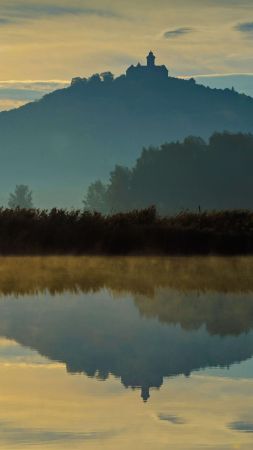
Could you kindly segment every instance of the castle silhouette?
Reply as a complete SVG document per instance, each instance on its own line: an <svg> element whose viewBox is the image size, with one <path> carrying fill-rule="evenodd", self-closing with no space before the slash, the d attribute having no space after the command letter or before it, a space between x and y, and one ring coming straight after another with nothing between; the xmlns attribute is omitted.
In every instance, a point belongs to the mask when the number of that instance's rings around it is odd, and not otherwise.
<svg viewBox="0 0 253 450"><path fill-rule="evenodd" d="M147 64L142 66L139 62L136 66L132 65L126 70L126 74L119 77L119 80L123 78L127 80L132 81L157 80L161 80L168 79L168 68L164 65L156 65L155 62L156 57L152 51L150 51L146 58L147 60ZM71 86L81 86L85 85L88 81L92 81L96 83L103 81L113 81L114 77L111 72L106 72L99 74L95 74L89 79L78 77L74 77L71 82Z"/></svg>
<svg viewBox="0 0 253 450"><path fill-rule="evenodd" d="M147 60L147 64L148 65L144 66L139 63L136 66L132 65L127 69L126 73L126 77L130 79L137 80L141 78L147 77L151 77L168 78L168 70L165 65L158 66L154 63L156 58L152 51L150 51L146 58Z"/></svg>

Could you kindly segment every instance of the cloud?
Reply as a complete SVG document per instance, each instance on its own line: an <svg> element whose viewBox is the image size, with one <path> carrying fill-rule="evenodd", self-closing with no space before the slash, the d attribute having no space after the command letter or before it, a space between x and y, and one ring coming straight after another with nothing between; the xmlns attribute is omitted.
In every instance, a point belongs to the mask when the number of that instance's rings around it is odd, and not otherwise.
<svg viewBox="0 0 253 450"><path fill-rule="evenodd" d="M235 26L235 28L236 30L241 32L244 33L253 33L253 22L246 22L244 23L240 23Z"/></svg>
<svg viewBox="0 0 253 450"><path fill-rule="evenodd" d="M242 7L252 7L252 0L202 0L202 3L204 3L211 6L220 7L230 7L234 8L235 7L241 8Z"/></svg>
<svg viewBox="0 0 253 450"><path fill-rule="evenodd" d="M94 8L71 6L67 6L56 4L49 4L42 2L34 4L19 2L18 3L14 2L15 3L4 4L0 7L0 11L2 16L0 19L0 26L12 23L15 23L21 20L25 20L38 19L45 17L53 17L70 15L75 16L95 16L103 18L119 18L123 16L109 9Z"/></svg>
<svg viewBox="0 0 253 450"><path fill-rule="evenodd" d="M12 108L17 108L29 102L34 101L39 99L46 94L58 89L62 89L70 84L67 80L41 80L5 81L0 81L0 111L14 109Z"/></svg>
<svg viewBox="0 0 253 450"><path fill-rule="evenodd" d="M83 8L71 7L56 5L46 5L40 4L38 5L24 5L19 10L16 6L14 11L20 15L18 16L26 17L48 16L71 15L81 15L79 14L91 16L93 15L103 17L112 17L119 16L113 12L108 10L89 8Z"/></svg>
<svg viewBox="0 0 253 450"><path fill-rule="evenodd" d="M191 33L193 30L192 28L188 27L180 27L182 28L172 29L174 30L169 30L165 32L164 31L163 37L166 39L170 39L179 37L184 35L187 34Z"/></svg>

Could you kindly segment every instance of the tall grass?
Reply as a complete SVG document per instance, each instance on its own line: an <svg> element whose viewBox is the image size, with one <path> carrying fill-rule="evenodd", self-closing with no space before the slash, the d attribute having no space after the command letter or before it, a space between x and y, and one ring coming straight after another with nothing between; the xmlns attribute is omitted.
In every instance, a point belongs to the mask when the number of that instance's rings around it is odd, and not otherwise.
<svg viewBox="0 0 253 450"><path fill-rule="evenodd" d="M194 213L184 212L172 217L162 217L157 214L154 206L150 208L105 216L99 213L86 211L54 209L50 211L45 210L11 209L0 209L0 254L116 254L120 255L135 254L182 254L186 255L195 254L253 254L253 212L244 210Z"/></svg>

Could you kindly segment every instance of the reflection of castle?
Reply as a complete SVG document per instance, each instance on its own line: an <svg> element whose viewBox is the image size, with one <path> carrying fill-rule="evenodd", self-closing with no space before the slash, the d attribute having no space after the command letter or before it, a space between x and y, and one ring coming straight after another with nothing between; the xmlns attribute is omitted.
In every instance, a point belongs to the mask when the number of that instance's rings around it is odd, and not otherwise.
<svg viewBox="0 0 253 450"><path fill-rule="evenodd" d="M147 66L142 66L139 62L136 67L132 65L127 69L126 74L127 78L135 80L139 79L143 79L145 77L151 77L168 78L168 70L165 65L159 66L158 67L155 63L155 57L152 51L151 50L147 57Z"/></svg>

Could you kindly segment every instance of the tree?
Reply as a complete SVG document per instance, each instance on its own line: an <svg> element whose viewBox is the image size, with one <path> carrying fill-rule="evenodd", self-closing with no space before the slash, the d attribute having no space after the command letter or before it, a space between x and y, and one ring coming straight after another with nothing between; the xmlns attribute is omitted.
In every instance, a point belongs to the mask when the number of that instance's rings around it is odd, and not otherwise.
<svg viewBox="0 0 253 450"><path fill-rule="evenodd" d="M9 197L8 206L13 209L17 208L21 208L30 209L34 207L32 197L32 192L27 185L16 185L16 187L14 193L11 193Z"/></svg>
<svg viewBox="0 0 253 450"><path fill-rule="evenodd" d="M106 201L107 187L100 181L95 181L95 182L91 184L88 188L88 190L83 202L85 208L95 211L103 213L107 213L108 209Z"/></svg>
<svg viewBox="0 0 253 450"><path fill-rule="evenodd" d="M101 77L104 82L112 82L114 79L114 75L109 71L105 72L104 72L100 74Z"/></svg>
<svg viewBox="0 0 253 450"><path fill-rule="evenodd" d="M88 80L89 83L94 84L100 83L101 81L100 75L97 73L95 74L93 74Z"/></svg>
<svg viewBox="0 0 253 450"><path fill-rule="evenodd" d="M129 209L130 192L132 172L127 167L116 165L114 169L110 175L110 183L107 190L107 200L109 207L111 211L125 211Z"/></svg>
<svg viewBox="0 0 253 450"><path fill-rule="evenodd" d="M85 78L78 77L74 77L73 79L72 77L71 86L82 86L86 84L87 83L87 79Z"/></svg>

